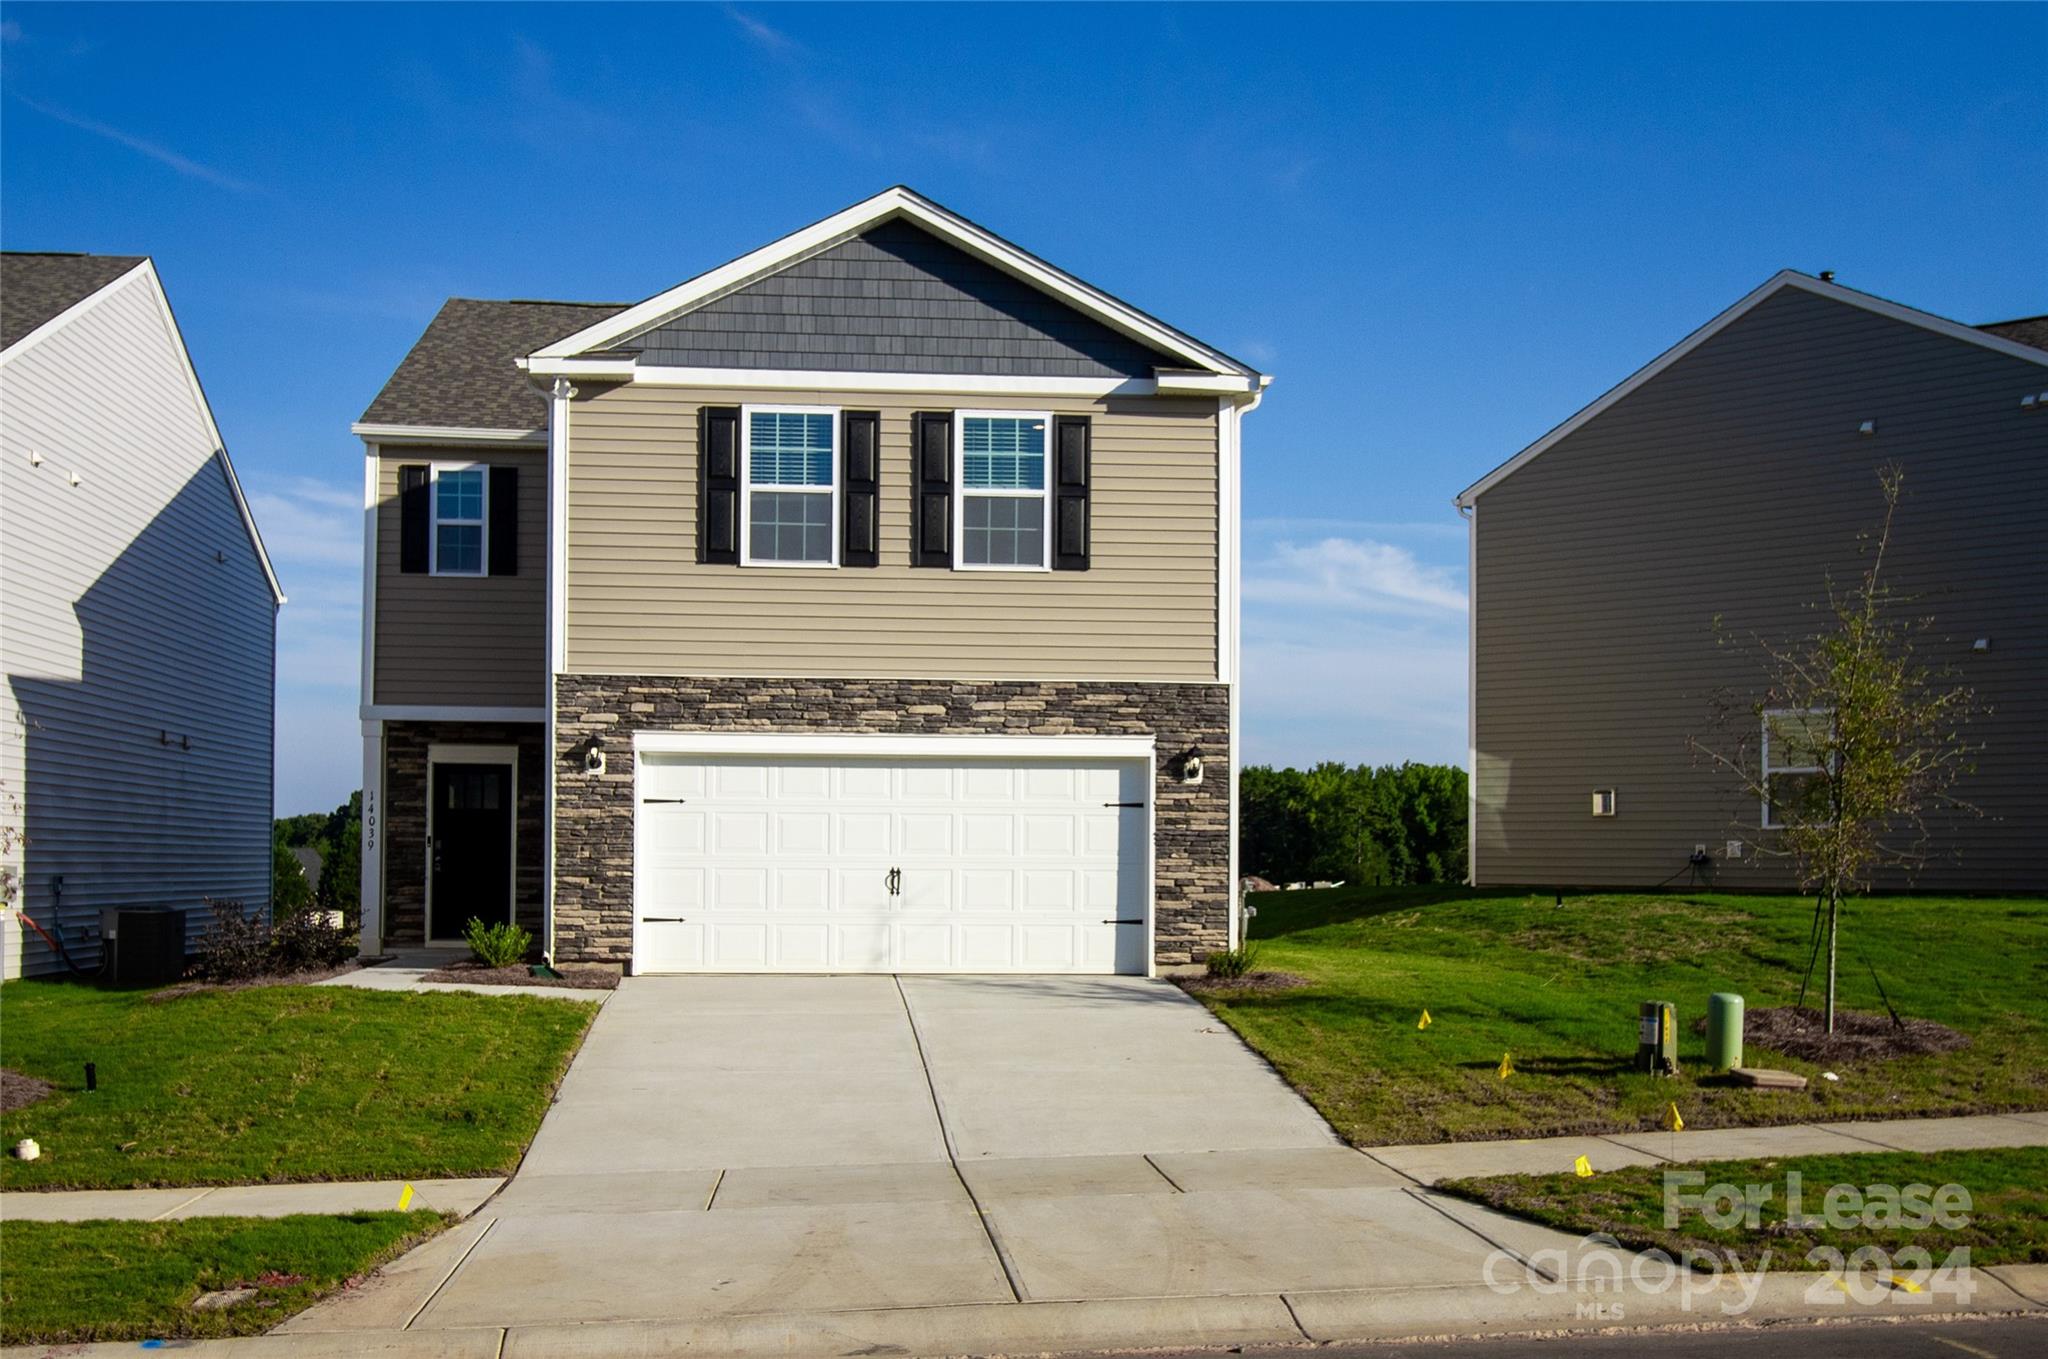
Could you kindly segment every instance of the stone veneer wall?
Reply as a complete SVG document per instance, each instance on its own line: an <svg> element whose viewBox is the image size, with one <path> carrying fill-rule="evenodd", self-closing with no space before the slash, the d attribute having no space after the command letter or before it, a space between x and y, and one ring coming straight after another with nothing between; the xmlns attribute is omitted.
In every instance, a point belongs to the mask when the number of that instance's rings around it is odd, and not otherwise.
<svg viewBox="0 0 2048 1359"><path fill-rule="evenodd" d="M518 747L515 871L515 919L539 938L542 925L544 850L544 728L538 724L393 722L385 723L384 936L388 942L416 944L424 940L427 815L427 763L430 744L512 745Z"/></svg>
<svg viewBox="0 0 2048 1359"><path fill-rule="evenodd" d="M1155 960L1161 968L1193 963L1228 944L1229 690L1223 685L915 680L692 678L572 674L557 677L555 946L561 961L626 962L631 954L634 813L632 735L637 730L974 734L1154 735L1160 767L1155 770ZM1191 747L1200 749L1208 772L1202 785L1187 788L1166 770L1169 761ZM608 755L605 775L584 773L584 746L594 737Z"/></svg>

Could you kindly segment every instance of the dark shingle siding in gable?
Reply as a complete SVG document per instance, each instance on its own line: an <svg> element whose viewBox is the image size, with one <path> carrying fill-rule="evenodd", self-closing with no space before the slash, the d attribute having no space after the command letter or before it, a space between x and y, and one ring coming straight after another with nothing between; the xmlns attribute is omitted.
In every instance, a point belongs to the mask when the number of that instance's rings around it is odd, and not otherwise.
<svg viewBox="0 0 2048 1359"><path fill-rule="evenodd" d="M1177 367L1182 361L1153 351L907 222L890 222L673 319L625 344L641 351L641 363L698 367L765 368L1092 378L1149 377L1157 366Z"/></svg>
<svg viewBox="0 0 2048 1359"><path fill-rule="evenodd" d="M10 347L33 330L139 266L148 257L42 253L0 253L0 348Z"/></svg>
<svg viewBox="0 0 2048 1359"><path fill-rule="evenodd" d="M489 301L456 298L447 301L361 418L366 423L420 426L535 430L546 424L546 400L513 362L624 309L624 305L557 302Z"/></svg>

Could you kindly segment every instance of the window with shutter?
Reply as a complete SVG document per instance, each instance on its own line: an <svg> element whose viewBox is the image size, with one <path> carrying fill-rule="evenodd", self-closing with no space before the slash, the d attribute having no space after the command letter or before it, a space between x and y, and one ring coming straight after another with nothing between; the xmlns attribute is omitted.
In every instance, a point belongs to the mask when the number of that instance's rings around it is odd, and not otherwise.
<svg viewBox="0 0 2048 1359"><path fill-rule="evenodd" d="M985 412L957 412L955 567L976 570L1047 570L1052 499L1048 493L1047 454L1052 419L1049 413Z"/></svg>
<svg viewBox="0 0 2048 1359"><path fill-rule="evenodd" d="M838 562L838 409L817 407L746 406L742 408L742 565L830 567Z"/></svg>
<svg viewBox="0 0 2048 1359"><path fill-rule="evenodd" d="M436 464L432 468L432 531L430 541L430 573L437 575L481 576L487 572L489 469L483 464Z"/></svg>

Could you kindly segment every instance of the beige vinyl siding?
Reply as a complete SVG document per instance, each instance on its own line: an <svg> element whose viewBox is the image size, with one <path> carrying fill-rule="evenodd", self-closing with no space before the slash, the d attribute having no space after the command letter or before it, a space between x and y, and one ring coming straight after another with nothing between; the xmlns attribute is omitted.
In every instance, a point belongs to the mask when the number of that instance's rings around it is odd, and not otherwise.
<svg viewBox="0 0 2048 1359"><path fill-rule="evenodd" d="M1213 681L1216 675L1218 424L1213 401L1155 399L1062 400L777 392L771 403L881 411L881 566L801 570L696 564L697 411L704 405L748 405L748 392L627 386L576 400L570 419L568 669L577 672L691 675L1164 680ZM1086 572L972 572L910 567L912 413L968 409L1044 410L1092 416L1092 568Z"/></svg>
<svg viewBox="0 0 2048 1359"><path fill-rule="evenodd" d="M390 448L379 450L374 703L382 705L436 705L538 707L546 702L547 457L542 449ZM399 467L438 462L517 467L519 492L518 572L512 576L458 577L400 572L401 513L398 498Z"/></svg>
<svg viewBox="0 0 2048 1359"><path fill-rule="evenodd" d="M2048 503L2048 414L2020 409L2022 393L2048 389L2048 368L1789 287L1479 497L1476 520L1476 867L1480 883L1640 886L1687 878L1687 856L1701 843L1720 861L1729 838L1756 840L1761 809L1687 753L1688 735L1731 744L1708 720L1717 690L1747 702L1761 690L1759 659L1739 639L1809 635L1829 577L1852 583L1863 569L1857 540L1883 513L1875 468L1894 459L1906 470L1906 493L1888 563L1892 582L1936 620L1922 655L1955 670L1993 710L1970 730L1985 747L1961 793L1986 813L1937 817L1934 859L1913 885L1945 889L2041 889L2041 841L2048 832L2048 608L2048 562L2039 522ZM1717 864L1712 881L1724 890L1789 888L1783 860ZM1594 789L1616 789L1616 816L1591 816ZM1730 642L1717 646L1716 616Z"/></svg>

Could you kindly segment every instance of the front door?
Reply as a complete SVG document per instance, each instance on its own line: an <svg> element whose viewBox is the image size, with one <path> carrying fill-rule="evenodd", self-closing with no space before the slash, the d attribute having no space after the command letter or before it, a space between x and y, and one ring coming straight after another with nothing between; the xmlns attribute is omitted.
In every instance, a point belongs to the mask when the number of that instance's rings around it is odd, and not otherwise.
<svg viewBox="0 0 2048 1359"><path fill-rule="evenodd" d="M429 939L461 939L472 917L490 925L511 921L512 909L513 772L511 765L498 763L435 763L432 767L429 885Z"/></svg>

